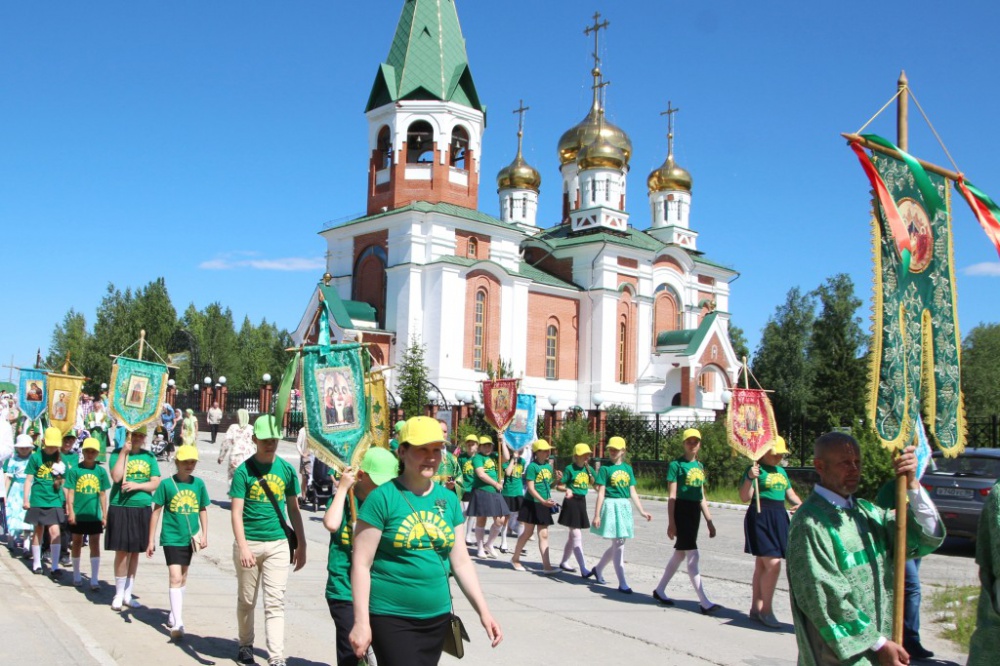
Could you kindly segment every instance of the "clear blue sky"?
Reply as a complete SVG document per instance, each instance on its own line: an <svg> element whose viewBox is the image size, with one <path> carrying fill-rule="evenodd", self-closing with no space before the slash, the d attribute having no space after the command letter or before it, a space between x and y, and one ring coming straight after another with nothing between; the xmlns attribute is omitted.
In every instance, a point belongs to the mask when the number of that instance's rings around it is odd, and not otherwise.
<svg viewBox="0 0 1000 666"><path fill-rule="evenodd" d="M363 213L368 159L364 108L378 64L386 57L403 0L260 2L174 0L170 2L3 2L0 6L0 256L7 279L0 343L1 362L31 363L37 346L45 352L54 326L71 306L92 319L107 284L138 287L162 274L178 309L219 301L232 308L238 326L244 315L294 328L323 269L324 242L316 234L327 221ZM766 319L795 284L809 291L835 272L848 272L866 300L871 286L868 183L838 132L857 130L893 94L900 69L905 67L914 91L964 172L980 187L1000 199L1000 160L995 73L1000 51L993 28L1000 20L997 2L674 2L458 1L475 83L490 112L482 156L481 209L496 215L495 173L513 158L518 99L532 107L526 119L525 155L542 173L541 226L558 222L560 190L556 146L560 134L586 115L592 42L581 33L596 8L612 22L602 46L609 118L628 132L634 143L628 205L634 227L650 226L644 179L666 156L665 121L659 114L670 100L678 107L676 157L694 176L692 224L708 257L736 268L743 274L732 286L732 315L755 346ZM962 329L999 319L992 290L1000 284L1000 262L962 200L955 200L954 230ZM947 160L911 105L911 152L947 166ZM871 130L894 139L894 113L877 119Z"/></svg>

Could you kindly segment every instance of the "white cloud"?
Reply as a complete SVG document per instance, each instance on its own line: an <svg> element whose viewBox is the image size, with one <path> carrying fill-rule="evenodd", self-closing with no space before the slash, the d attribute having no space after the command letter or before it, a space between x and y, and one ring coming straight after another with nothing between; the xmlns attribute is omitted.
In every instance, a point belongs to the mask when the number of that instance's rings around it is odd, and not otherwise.
<svg viewBox="0 0 1000 666"><path fill-rule="evenodd" d="M257 257L258 253L252 252L231 252L200 263L199 268L205 270L230 270L244 268L248 268L256 270L283 271L310 271L323 269L327 265L322 257L291 257L270 259L260 258L241 258L245 257Z"/></svg>
<svg viewBox="0 0 1000 666"><path fill-rule="evenodd" d="M963 271L965 275L974 276L1000 277L1000 262L982 262L967 267Z"/></svg>

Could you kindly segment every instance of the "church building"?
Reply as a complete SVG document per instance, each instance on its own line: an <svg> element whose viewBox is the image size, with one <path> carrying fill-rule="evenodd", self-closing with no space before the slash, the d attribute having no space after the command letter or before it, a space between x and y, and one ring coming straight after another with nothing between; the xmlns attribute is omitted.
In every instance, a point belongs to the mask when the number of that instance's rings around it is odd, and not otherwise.
<svg viewBox="0 0 1000 666"><path fill-rule="evenodd" d="M734 380L740 367L728 337L730 283L738 273L703 256L691 221L692 177L673 156L672 121L665 162L645 179L647 203L638 229L628 211L628 178L632 144L628 135L605 118L601 65L595 56L592 105L583 119L559 137L561 220L538 220L542 176L523 159L519 130L516 156L495 178L500 217L480 210L481 154L486 112L473 80L454 0L406 0L387 58L378 69L365 109L369 144L366 215L320 231L327 244L327 273L315 291L294 336L298 342L316 339L317 309L325 306L335 341L364 339L378 364L392 367L410 343L424 344L431 381L451 404L478 396L478 384L501 359L521 381L521 392L537 395L540 410L556 400L559 408L625 405L638 412L660 412L676 418L708 417L723 407L722 393ZM595 40L602 26L595 17Z"/></svg>

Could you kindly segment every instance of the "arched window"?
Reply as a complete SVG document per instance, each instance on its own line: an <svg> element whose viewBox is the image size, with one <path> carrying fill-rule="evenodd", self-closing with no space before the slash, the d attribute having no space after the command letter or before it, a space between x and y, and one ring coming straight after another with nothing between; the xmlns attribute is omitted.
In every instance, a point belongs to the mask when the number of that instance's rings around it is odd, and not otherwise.
<svg viewBox="0 0 1000 666"><path fill-rule="evenodd" d="M628 329L626 320L623 317L619 324L618 331L618 383L627 383L627 351Z"/></svg>
<svg viewBox="0 0 1000 666"><path fill-rule="evenodd" d="M484 356L487 304L487 293L485 289L480 289L476 291L475 300L474 330L473 349L473 369L482 372L485 368Z"/></svg>
<svg viewBox="0 0 1000 666"><path fill-rule="evenodd" d="M467 153L469 145L469 135L465 128L457 125L452 132L451 139L449 146L450 166L463 170L468 170Z"/></svg>
<svg viewBox="0 0 1000 666"><path fill-rule="evenodd" d="M377 170L388 168L392 163L392 146L390 130L388 126L383 126L379 132L376 145L377 155Z"/></svg>
<svg viewBox="0 0 1000 666"><path fill-rule="evenodd" d="M433 130L430 124L426 121L420 121L413 122L409 127L407 133L407 163L432 163L434 159L434 151Z"/></svg>
<svg viewBox="0 0 1000 666"><path fill-rule="evenodd" d="M352 281L352 300L364 302L375 308L378 323L381 328L385 328L386 280L387 255L385 249L378 245L371 245L360 253L355 263Z"/></svg>
<svg viewBox="0 0 1000 666"><path fill-rule="evenodd" d="M470 237L468 241L467 253L467 257L474 259L478 258L478 240L474 237Z"/></svg>
<svg viewBox="0 0 1000 666"><path fill-rule="evenodd" d="M664 283L658 286L654 293L654 323L653 340L661 332L683 329L682 320L682 313L680 297L672 287Z"/></svg>
<svg viewBox="0 0 1000 666"><path fill-rule="evenodd" d="M546 379L554 380L558 378L558 365L557 361L558 351L558 328L554 325L550 324L546 330L545 359L545 375Z"/></svg>

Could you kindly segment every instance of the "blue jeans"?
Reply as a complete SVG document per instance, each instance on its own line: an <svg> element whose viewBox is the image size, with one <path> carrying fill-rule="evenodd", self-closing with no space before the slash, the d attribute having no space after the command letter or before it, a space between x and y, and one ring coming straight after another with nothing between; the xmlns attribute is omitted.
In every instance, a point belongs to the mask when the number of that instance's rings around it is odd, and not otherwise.
<svg viewBox="0 0 1000 666"><path fill-rule="evenodd" d="M921 588L919 574L921 558L906 560L905 573L904 600L904 627L903 632L904 646L920 644L920 637L919 633L920 623Z"/></svg>

